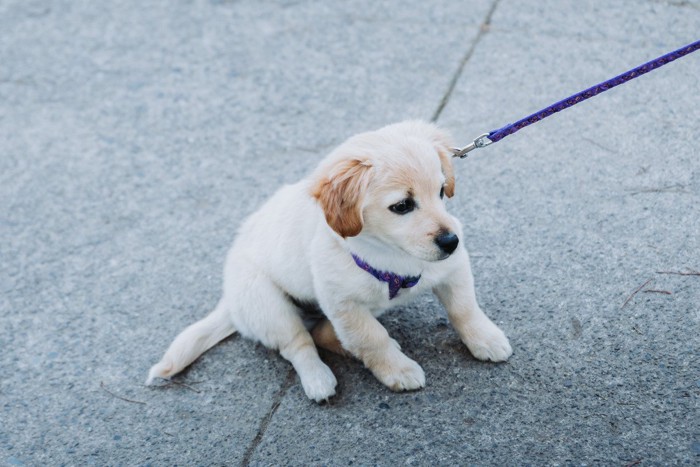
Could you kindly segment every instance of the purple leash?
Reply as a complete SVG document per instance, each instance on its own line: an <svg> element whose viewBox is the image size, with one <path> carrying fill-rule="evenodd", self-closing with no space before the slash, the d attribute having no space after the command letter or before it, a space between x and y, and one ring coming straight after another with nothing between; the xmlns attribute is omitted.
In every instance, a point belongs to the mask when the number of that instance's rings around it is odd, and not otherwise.
<svg viewBox="0 0 700 467"><path fill-rule="evenodd" d="M700 49L700 40L666 54L617 76L564 99L524 118L501 128L481 135L463 149L455 149L454 157L465 158L470 151L490 145L518 131L551 115L633 79Z"/></svg>

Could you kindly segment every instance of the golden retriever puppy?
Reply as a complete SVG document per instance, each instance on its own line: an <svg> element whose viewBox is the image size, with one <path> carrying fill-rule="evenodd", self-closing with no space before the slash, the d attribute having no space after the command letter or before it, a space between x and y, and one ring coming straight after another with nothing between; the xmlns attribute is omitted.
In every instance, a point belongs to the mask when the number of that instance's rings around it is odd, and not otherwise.
<svg viewBox="0 0 700 467"><path fill-rule="evenodd" d="M296 184L285 186L244 222L226 260L222 300L208 316L184 329L174 340L159 363L151 368L147 382L176 375L210 347L235 332L278 350L296 369L307 397L319 402L334 396L337 379L319 357L316 345L358 358L384 384L394 391L414 390L425 386L425 375L418 363L406 356L377 319L388 308L403 305L425 291L433 291L445 307L450 321L471 353L480 360L504 361L513 353L505 334L487 317L477 304L468 254L461 241L462 228L458 220L446 211L443 196L452 197L455 188L450 137L431 123L408 121L351 137L326 157L312 174Z"/></svg>

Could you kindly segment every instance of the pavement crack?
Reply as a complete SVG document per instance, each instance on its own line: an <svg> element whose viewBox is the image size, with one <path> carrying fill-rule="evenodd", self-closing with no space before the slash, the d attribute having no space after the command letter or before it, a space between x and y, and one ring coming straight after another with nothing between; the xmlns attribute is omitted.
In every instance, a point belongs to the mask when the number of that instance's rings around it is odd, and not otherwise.
<svg viewBox="0 0 700 467"><path fill-rule="evenodd" d="M673 184L660 187L644 187L625 190L632 195L635 195L645 193L677 193L690 194L691 192L686 189L686 185L678 184Z"/></svg>
<svg viewBox="0 0 700 467"><path fill-rule="evenodd" d="M461 76L466 65L472 56L477 46L482 38L490 29L492 17L500 1L501 0L494 0L484 20L480 25L478 33L460 62L458 67L448 85L448 87L441 100L436 110L431 118L431 122L436 122L449 101L458 81Z"/></svg>
<svg viewBox="0 0 700 467"><path fill-rule="evenodd" d="M609 153L616 154L618 153L614 150L610 148L605 146L597 141L591 138L585 137L582 136L581 138L586 141L587 141L593 145Z"/></svg>
<svg viewBox="0 0 700 467"><path fill-rule="evenodd" d="M655 3L664 5L668 5L676 7L685 8L690 8L700 10L700 6L694 4L687 0L651 0Z"/></svg>
<svg viewBox="0 0 700 467"><path fill-rule="evenodd" d="M284 381L275 395L273 399L273 403L265 417L261 420L258 432L246 450L240 465L243 466L248 466L253 455L264 436L269 424L274 416L282 401L294 381L295 375L295 369L290 369Z"/></svg>

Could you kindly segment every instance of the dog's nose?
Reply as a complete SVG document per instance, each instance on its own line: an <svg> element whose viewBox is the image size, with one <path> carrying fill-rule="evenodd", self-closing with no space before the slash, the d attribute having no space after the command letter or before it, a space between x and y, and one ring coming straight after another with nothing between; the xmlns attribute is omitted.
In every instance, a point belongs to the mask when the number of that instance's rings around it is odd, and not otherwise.
<svg viewBox="0 0 700 467"><path fill-rule="evenodd" d="M457 247L459 242L458 236L451 232L445 232L439 234L435 239L435 243L439 246L442 251L448 254L453 253Z"/></svg>

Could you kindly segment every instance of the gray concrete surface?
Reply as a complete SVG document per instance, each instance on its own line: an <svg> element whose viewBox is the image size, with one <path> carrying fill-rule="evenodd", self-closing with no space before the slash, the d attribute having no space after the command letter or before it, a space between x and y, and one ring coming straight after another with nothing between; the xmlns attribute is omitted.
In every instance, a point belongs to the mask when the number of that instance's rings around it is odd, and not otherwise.
<svg viewBox="0 0 700 467"><path fill-rule="evenodd" d="M436 118L463 142L640 63L700 37L700 1L669 1L479 0L428 2L107 1L0 1L0 465L697 465L700 461L699 276L656 273L700 268L700 55L690 56L529 128L457 164L458 188L449 208L465 223L480 302L511 338L515 353L508 365L476 362L461 344L436 300L429 296L382 319L393 336L426 369L427 387L418 393L392 394L357 362L322 354L339 379L339 395L324 407L307 401L290 366L274 353L238 337L230 338L201 358L173 384L153 389L142 386L146 373L178 331L208 311L217 302L224 254L240 221L281 184L301 178L330 148L352 134L406 118ZM623 308L634 290L651 279Z"/></svg>

